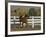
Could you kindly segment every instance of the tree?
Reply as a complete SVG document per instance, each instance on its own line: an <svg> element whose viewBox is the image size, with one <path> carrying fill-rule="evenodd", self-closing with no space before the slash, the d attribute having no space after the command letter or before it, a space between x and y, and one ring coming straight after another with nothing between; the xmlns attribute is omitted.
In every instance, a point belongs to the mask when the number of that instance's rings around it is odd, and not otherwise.
<svg viewBox="0 0 46 37"><path fill-rule="evenodd" d="M36 13L34 9L35 8L30 8L29 11L29 16L35 16L34 12L35 13Z"/></svg>
<svg viewBox="0 0 46 37"><path fill-rule="evenodd" d="M29 11L29 16L40 16L41 14L41 9L39 8L30 8Z"/></svg>

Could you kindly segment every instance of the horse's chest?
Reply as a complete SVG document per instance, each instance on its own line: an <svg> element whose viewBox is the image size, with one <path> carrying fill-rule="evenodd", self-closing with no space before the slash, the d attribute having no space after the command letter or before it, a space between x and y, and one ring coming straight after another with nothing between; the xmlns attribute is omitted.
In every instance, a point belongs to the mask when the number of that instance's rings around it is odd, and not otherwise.
<svg viewBox="0 0 46 37"><path fill-rule="evenodd" d="M22 18L22 22L27 22L26 18L24 18L26 17Z"/></svg>

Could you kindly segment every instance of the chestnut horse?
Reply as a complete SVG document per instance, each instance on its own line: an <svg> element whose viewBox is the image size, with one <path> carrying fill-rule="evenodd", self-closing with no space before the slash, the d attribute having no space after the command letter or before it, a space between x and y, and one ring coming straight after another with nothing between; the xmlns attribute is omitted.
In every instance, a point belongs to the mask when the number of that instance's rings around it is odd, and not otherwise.
<svg viewBox="0 0 46 37"><path fill-rule="evenodd" d="M26 26L22 24L26 24L27 26L27 18L28 16L27 15L24 15L19 17L20 19L20 23L21 27L24 26Z"/></svg>

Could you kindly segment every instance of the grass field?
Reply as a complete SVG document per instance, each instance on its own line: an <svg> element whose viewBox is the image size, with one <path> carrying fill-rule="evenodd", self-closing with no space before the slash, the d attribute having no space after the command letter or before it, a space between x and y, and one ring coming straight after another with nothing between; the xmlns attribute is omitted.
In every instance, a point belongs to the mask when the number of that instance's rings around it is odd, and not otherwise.
<svg viewBox="0 0 46 37"><path fill-rule="evenodd" d="M32 25L28 25L24 27L25 26L21 27L20 25L13 25L12 23L11 27L11 31L27 31L36 30L40 30L41 28L41 26L39 25L34 25L34 28L32 28Z"/></svg>

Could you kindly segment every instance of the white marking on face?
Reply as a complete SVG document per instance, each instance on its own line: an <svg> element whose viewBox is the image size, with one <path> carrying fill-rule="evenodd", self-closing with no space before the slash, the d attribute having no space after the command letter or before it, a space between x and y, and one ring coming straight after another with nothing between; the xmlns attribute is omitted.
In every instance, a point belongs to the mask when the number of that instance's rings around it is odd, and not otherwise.
<svg viewBox="0 0 46 37"><path fill-rule="evenodd" d="M24 17L23 15L22 17Z"/></svg>

